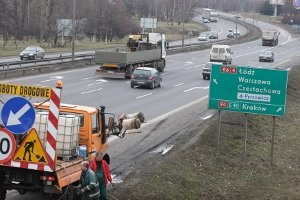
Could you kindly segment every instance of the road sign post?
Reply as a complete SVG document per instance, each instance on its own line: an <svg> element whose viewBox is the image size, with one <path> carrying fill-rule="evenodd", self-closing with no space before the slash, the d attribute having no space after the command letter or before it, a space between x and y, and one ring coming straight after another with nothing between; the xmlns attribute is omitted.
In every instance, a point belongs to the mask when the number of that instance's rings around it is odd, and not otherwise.
<svg viewBox="0 0 300 200"><path fill-rule="evenodd" d="M209 101L209 108L219 110L226 110L230 111L248 113L269 115L276 116L282 116L285 114L286 96L288 73L286 70L278 70L249 67L235 66L228 66L213 64L212 66L210 86Z"/></svg>
<svg viewBox="0 0 300 200"><path fill-rule="evenodd" d="M284 70L266 69L250 67L234 66L226 66L219 64L212 64L211 75L209 97L209 108L219 110L219 132L220 130L220 111L225 110L245 113L245 129L244 142L243 157L245 160L246 154L248 122L248 118L247 113L269 115L273 115L272 141L271 148L271 166L273 162L275 123L275 116L283 116L285 113L287 84L288 78L288 71ZM218 133L218 147L219 145L219 137L220 133Z"/></svg>

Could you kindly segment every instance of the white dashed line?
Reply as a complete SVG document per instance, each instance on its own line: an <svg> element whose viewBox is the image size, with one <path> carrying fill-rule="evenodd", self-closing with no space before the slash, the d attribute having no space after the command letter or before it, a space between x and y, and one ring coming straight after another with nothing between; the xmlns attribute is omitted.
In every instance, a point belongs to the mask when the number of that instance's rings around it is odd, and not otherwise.
<svg viewBox="0 0 300 200"><path fill-rule="evenodd" d="M188 61L183 64L186 65L187 65L195 63L193 62Z"/></svg>
<svg viewBox="0 0 300 200"><path fill-rule="evenodd" d="M104 88L98 88L100 89L92 90L80 93L81 94L85 94L94 92L102 90Z"/></svg>
<svg viewBox="0 0 300 200"><path fill-rule="evenodd" d="M151 93L150 93L137 97L135 98L138 99L148 96L153 94Z"/></svg>
<svg viewBox="0 0 300 200"><path fill-rule="evenodd" d="M95 76L93 77L89 77L81 79L82 80L87 80L92 79L97 77Z"/></svg>
<svg viewBox="0 0 300 200"><path fill-rule="evenodd" d="M195 89L208 89L210 87L195 87L188 89L183 92L188 92Z"/></svg>
<svg viewBox="0 0 300 200"><path fill-rule="evenodd" d="M96 85L104 83L105 82L100 82L96 83L88 84L88 86Z"/></svg>
<svg viewBox="0 0 300 200"><path fill-rule="evenodd" d="M186 70L196 68L198 68L205 65L206 64L200 64L202 65L198 65L185 68Z"/></svg>
<svg viewBox="0 0 300 200"><path fill-rule="evenodd" d="M174 85L174 87L177 87L184 84L185 83L181 83Z"/></svg>
<svg viewBox="0 0 300 200"><path fill-rule="evenodd" d="M51 81L56 80L60 80L64 78L63 76L52 76L54 77L50 77L50 79L42 81L39 82L43 82L42 83Z"/></svg>
<svg viewBox="0 0 300 200"><path fill-rule="evenodd" d="M161 75L165 75L168 74L167 71L166 73L162 73Z"/></svg>

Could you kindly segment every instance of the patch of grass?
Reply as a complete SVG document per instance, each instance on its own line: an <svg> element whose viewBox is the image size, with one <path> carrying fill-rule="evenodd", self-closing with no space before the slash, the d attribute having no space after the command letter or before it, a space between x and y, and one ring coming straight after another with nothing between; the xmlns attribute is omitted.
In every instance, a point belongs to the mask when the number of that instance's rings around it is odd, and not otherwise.
<svg viewBox="0 0 300 200"><path fill-rule="evenodd" d="M71 52L72 48L71 44L64 48L53 48L51 43L45 42L40 42L40 43L35 40L31 38L27 41L25 37L23 41L18 41L16 46L14 40L10 40L5 48L2 48L3 44L0 42L1 47L0 52L1 57L14 56L18 56L21 51L28 46L35 45L43 47L47 53L62 53ZM104 42L95 42L88 40L90 39L77 40L75 44L75 51L91 51L99 49L119 47L120 46L125 46L127 41L128 36L121 39L115 39L111 42L106 43ZM157 25L157 31L165 34L168 41L182 40L182 24L178 25L177 23L171 24L172 23L159 22ZM195 22L185 23L185 34L187 34L187 30L195 30L195 32L201 32L206 30L206 27L201 24ZM61 40L61 38L58 39Z"/></svg>
<svg viewBox="0 0 300 200"><path fill-rule="evenodd" d="M227 112L222 115L222 119L220 143L219 149L216 148L217 117L210 122L211 125L205 131L197 143L191 146L184 151L174 150L156 167L151 166L143 168L143 173L134 173L128 177L123 184L119 186L109 194L120 199L170 199L174 200L179 199L200 200L263 200L280 200L285 199L296 200L300 199L300 159L299 155L300 149L299 125L300 117L300 98L294 98L300 96L300 81L298 77L300 76L300 69L294 69L290 73L288 90L286 115L284 117L276 118L275 127L274 165L270 166L270 155L272 127L272 117L259 115L249 115L248 120L249 125L247 145L247 152L245 160L243 160L243 149L244 127L240 125L244 123L244 114ZM135 182L131 182L137 175L139 177Z"/></svg>

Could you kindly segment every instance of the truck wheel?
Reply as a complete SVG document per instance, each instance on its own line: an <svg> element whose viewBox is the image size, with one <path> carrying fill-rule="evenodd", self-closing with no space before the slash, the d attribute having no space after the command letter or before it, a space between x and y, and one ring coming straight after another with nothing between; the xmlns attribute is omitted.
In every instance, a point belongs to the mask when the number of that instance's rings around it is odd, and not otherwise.
<svg viewBox="0 0 300 200"><path fill-rule="evenodd" d="M132 65L128 66L126 66L125 79L130 79L132 74L134 70Z"/></svg>

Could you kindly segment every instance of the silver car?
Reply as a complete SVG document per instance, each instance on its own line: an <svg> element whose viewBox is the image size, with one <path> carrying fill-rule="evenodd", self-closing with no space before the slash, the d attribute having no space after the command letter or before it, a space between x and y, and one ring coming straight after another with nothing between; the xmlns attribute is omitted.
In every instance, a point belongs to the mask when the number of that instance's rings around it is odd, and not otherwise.
<svg viewBox="0 0 300 200"><path fill-rule="evenodd" d="M45 52L43 48L36 46L30 46L26 48L20 53L20 59L23 60L25 58L35 60L33 59L39 58L43 59L44 57Z"/></svg>
<svg viewBox="0 0 300 200"><path fill-rule="evenodd" d="M208 39L208 35L206 34L200 34L198 38L198 41L207 41Z"/></svg>
<svg viewBox="0 0 300 200"><path fill-rule="evenodd" d="M259 62L264 61L274 62L274 53L271 51L261 51L259 55Z"/></svg>

